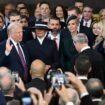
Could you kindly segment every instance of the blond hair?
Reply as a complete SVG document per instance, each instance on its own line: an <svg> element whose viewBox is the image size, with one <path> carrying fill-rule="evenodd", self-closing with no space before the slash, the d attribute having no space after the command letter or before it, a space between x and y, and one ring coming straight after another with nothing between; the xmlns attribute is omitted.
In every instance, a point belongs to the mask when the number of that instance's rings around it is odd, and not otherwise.
<svg viewBox="0 0 105 105"><path fill-rule="evenodd" d="M102 35L104 39L105 37L105 20L100 20L102 21L99 21L98 25L99 23L99 25L102 29Z"/></svg>

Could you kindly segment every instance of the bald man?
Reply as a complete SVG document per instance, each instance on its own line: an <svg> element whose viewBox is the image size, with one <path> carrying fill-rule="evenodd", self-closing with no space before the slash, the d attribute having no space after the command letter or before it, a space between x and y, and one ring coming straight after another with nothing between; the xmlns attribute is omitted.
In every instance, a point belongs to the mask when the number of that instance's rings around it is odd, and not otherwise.
<svg viewBox="0 0 105 105"><path fill-rule="evenodd" d="M38 89L42 92L43 95L44 91L45 89L46 91L46 82L44 80L44 76L46 71L45 68L46 66L44 62L39 59L37 59L33 61L30 68L30 73L32 80L32 81L27 84L26 87L28 88L32 87L36 87Z"/></svg>
<svg viewBox="0 0 105 105"><path fill-rule="evenodd" d="M12 77L11 71L9 69L5 67L0 67L0 87L2 91L4 94L6 101L6 102L10 101L14 99L15 85L15 83Z"/></svg>
<svg viewBox="0 0 105 105"><path fill-rule="evenodd" d="M22 23L17 22L13 22L15 23L12 23L9 25L7 31L8 29L8 36L9 38L5 41L1 43L0 44L0 66L4 66L9 68L9 69L13 71L17 71L22 79L23 79L24 82L28 82L29 80L29 74L28 72L30 63L29 60L28 53L25 47L21 42L23 38L23 28L21 24Z"/></svg>

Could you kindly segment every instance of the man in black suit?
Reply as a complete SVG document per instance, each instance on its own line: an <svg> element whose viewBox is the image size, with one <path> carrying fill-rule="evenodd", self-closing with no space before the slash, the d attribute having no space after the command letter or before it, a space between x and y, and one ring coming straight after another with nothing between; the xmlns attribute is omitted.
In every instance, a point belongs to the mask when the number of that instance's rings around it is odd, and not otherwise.
<svg viewBox="0 0 105 105"><path fill-rule="evenodd" d="M85 85L88 80L88 74L91 70L91 64L89 59L88 56L84 55L79 55L81 56L78 56L75 62L74 70L75 70L77 78L81 80L82 80L83 84L84 83Z"/></svg>
<svg viewBox="0 0 105 105"><path fill-rule="evenodd" d="M95 39L95 36L93 35L91 26L93 22L93 17L92 19L93 11L93 10L90 6L86 5L83 9L83 16L80 22L80 31L78 32L85 33L87 35L89 42L88 41L89 46L92 46Z"/></svg>
<svg viewBox="0 0 105 105"><path fill-rule="evenodd" d="M58 53L55 42L47 38L46 39L47 32L49 29L46 23L44 22L40 22L42 21L38 22L37 22L33 28L34 29L36 34L36 38L28 42L27 43L26 45L29 53L30 59L31 57L31 62L36 59L39 59L43 61L46 65L46 70L48 70L50 68L57 68L59 67L58 60L59 62Z"/></svg>
<svg viewBox="0 0 105 105"><path fill-rule="evenodd" d="M30 73L31 75L32 81L27 84L26 87L27 88L35 87L36 88L40 90L43 95L44 95L44 92L47 88L46 83L44 79L45 71L45 65L41 60L37 59L38 60L34 60L31 65L30 69Z"/></svg>
<svg viewBox="0 0 105 105"><path fill-rule="evenodd" d="M104 93L103 94L104 87L102 83L99 79L93 78L91 78L91 80L90 78L86 84L86 87L91 97L94 104L96 105L100 104L98 103L102 101L102 97Z"/></svg>
<svg viewBox="0 0 105 105"><path fill-rule="evenodd" d="M95 78L99 78L104 84L105 78L104 79L105 75L105 66L104 61L105 63L103 56L99 53L94 50L91 49L88 45L88 39L86 35L82 33L78 33L75 37L74 35L73 41L76 49L79 53L77 56L81 55L82 54L87 55L88 56L91 63L92 70L91 71L89 74L89 79L90 77Z"/></svg>
<svg viewBox="0 0 105 105"><path fill-rule="evenodd" d="M48 39L49 37L50 39L55 41L57 49L59 52L59 47L62 39L61 32L60 34L61 28L60 19L56 17L51 17L49 20L48 24L50 29L51 29L53 30L49 31L48 35Z"/></svg>
<svg viewBox="0 0 105 105"><path fill-rule="evenodd" d="M87 5L85 7L84 5L83 12L83 17L81 21L80 25L90 28L93 21L92 17L93 13L93 11L92 7L91 7Z"/></svg>
<svg viewBox="0 0 105 105"><path fill-rule="evenodd" d="M30 63L29 63L30 61L29 60L28 53L24 45L20 43L22 41L23 35L23 29L21 23L15 22L13 23L11 23L8 27L8 34L9 38L5 41L3 41L0 45L0 66L4 66L7 67L13 71L17 71L22 79L26 82L28 82L29 78L29 74L28 71Z"/></svg>

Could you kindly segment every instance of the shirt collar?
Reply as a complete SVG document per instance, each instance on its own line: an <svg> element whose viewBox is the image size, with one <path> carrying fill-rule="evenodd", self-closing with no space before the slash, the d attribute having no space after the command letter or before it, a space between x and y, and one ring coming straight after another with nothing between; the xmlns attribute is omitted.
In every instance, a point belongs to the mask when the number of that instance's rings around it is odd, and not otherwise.
<svg viewBox="0 0 105 105"><path fill-rule="evenodd" d="M60 37L60 33L59 33L55 36L53 36L51 32L50 30L48 37L51 38L52 41L54 38L59 39Z"/></svg>
<svg viewBox="0 0 105 105"><path fill-rule="evenodd" d="M45 35L45 36L41 38L37 37L38 41L39 39L40 44L42 44L44 39L45 39L45 38L47 34L47 31Z"/></svg>
<svg viewBox="0 0 105 105"><path fill-rule="evenodd" d="M83 51L90 48L90 46L85 46L87 47L83 47L81 50L82 53Z"/></svg>
<svg viewBox="0 0 105 105"><path fill-rule="evenodd" d="M87 80L88 78L85 76L77 76L78 79L83 79Z"/></svg>
<svg viewBox="0 0 105 105"><path fill-rule="evenodd" d="M102 99L100 98L94 98L96 99L92 99L92 101L102 101Z"/></svg>
<svg viewBox="0 0 105 105"><path fill-rule="evenodd" d="M9 39L12 41L13 45L15 45L16 47L17 44L16 40L15 42L12 38Z"/></svg>
<svg viewBox="0 0 105 105"><path fill-rule="evenodd" d="M90 20L86 21L85 20L83 21L84 27L87 22L87 27L90 27L92 20L91 18Z"/></svg>

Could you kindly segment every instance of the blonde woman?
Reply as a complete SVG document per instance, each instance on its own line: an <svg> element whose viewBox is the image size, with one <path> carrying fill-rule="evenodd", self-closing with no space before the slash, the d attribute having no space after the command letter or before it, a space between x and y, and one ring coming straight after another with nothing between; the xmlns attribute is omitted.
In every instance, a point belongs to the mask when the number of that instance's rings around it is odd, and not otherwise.
<svg viewBox="0 0 105 105"><path fill-rule="evenodd" d="M105 20L105 8L104 8L99 11L100 20Z"/></svg>
<svg viewBox="0 0 105 105"><path fill-rule="evenodd" d="M94 43L93 48L94 49L103 54L104 56L105 43L105 38L103 36L103 26L98 22L96 22L92 24L92 30L94 35L96 35L96 38Z"/></svg>

